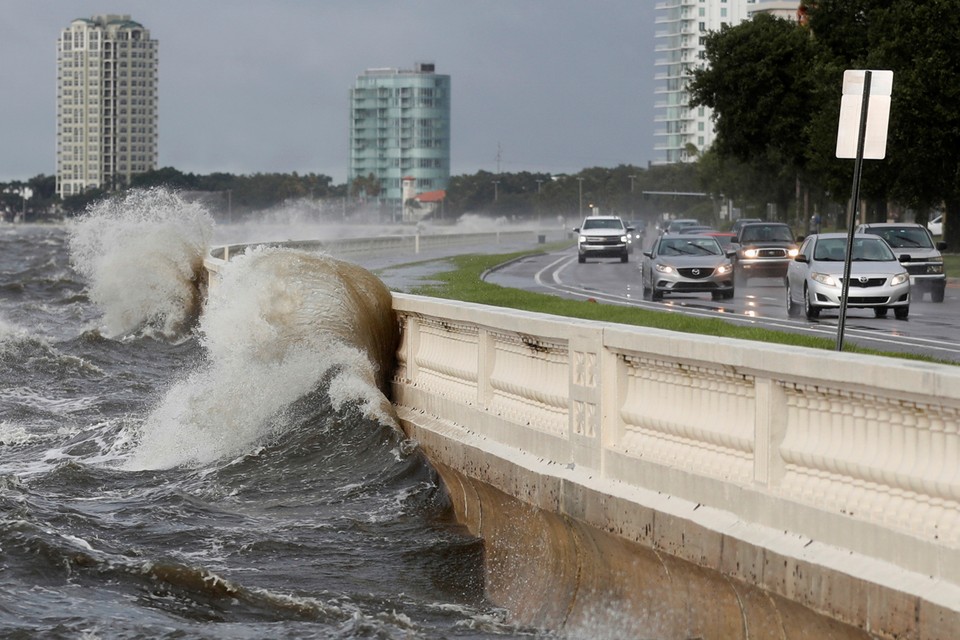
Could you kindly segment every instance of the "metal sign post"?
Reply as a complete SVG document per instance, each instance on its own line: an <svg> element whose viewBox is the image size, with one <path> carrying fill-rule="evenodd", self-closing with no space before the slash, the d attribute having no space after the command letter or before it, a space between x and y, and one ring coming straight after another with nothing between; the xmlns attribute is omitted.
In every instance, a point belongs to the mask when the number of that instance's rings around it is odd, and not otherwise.
<svg viewBox="0 0 960 640"><path fill-rule="evenodd" d="M854 235L859 207L862 163L864 158L881 159L885 156L886 138L892 88L893 71L864 71L848 70L844 73L843 88L836 154L838 158L855 158L852 192L852 208L847 239L841 293L838 328L836 342L836 351L842 351L848 298Z"/></svg>

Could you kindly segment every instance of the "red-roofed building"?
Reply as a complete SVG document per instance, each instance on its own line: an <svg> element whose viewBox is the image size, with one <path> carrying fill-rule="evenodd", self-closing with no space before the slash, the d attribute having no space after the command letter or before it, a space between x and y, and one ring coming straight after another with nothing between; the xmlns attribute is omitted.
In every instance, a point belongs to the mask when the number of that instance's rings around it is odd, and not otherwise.
<svg viewBox="0 0 960 640"><path fill-rule="evenodd" d="M415 189L416 178L407 175L403 180L403 222L416 222L433 215L442 208L446 195L446 190L434 190L416 194Z"/></svg>

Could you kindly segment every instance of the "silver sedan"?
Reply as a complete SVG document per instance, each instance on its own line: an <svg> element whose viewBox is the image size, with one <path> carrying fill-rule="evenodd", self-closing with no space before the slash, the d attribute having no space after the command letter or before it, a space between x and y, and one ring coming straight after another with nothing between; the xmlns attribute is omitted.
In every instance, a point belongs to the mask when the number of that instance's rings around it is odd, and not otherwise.
<svg viewBox="0 0 960 640"><path fill-rule="evenodd" d="M659 301L665 293L688 293L709 292L714 300L729 299L734 296L732 253L726 253L714 237L708 236L664 235L658 238L650 250L646 251L640 268L644 297Z"/></svg>
<svg viewBox="0 0 960 640"><path fill-rule="evenodd" d="M822 310L840 308L847 241L847 233L826 233L812 235L806 238L796 258L789 264L786 279L786 298L788 315L795 316L804 311L808 319L818 318ZM906 319L909 313L910 295L910 280L909 275L887 243L878 236L866 234L854 234L847 308L873 308L876 317L885 317L891 307L898 319Z"/></svg>

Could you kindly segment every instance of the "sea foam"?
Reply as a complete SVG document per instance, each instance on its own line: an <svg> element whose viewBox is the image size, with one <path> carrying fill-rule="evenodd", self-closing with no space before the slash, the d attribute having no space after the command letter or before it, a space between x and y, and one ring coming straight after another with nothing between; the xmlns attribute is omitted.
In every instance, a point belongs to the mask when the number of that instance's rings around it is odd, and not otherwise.
<svg viewBox="0 0 960 640"><path fill-rule="evenodd" d="M123 196L100 201L70 225L70 252L73 265L87 280L90 298L103 313L104 336L115 338L142 332L157 334L165 338L179 337L189 328L198 315L203 285L203 261L208 252L213 229L213 219L201 205L185 201L177 193L156 187L148 190L131 190Z"/></svg>

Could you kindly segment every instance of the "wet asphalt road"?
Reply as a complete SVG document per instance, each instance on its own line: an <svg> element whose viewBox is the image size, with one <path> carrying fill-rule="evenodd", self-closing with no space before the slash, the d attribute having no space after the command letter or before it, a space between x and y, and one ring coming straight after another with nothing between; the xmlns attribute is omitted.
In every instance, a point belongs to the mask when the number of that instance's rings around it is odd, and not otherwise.
<svg viewBox="0 0 960 640"><path fill-rule="evenodd" d="M632 254L628 263L622 263L617 259L593 259L584 264L578 264L575 247L561 251L536 255L507 264L488 274L485 280L500 285L577 299L593 299L604 303L625 305L719 319L734 323L817 336L836 341L839 318L837 312L826 312L816 321L788 317L785 302L785 288L779 279L754 279L738 289L733 300L713 301L709 294L670 295L657 302L643 300L640 282L638 254ZM888 318L876 319L871 310L849 309L845 323L844 344L852 343L868 348L892 352L920 354L951 362L960 362L960 285L954 282L948 285L944 303L932 303L928 297L912 300L908 320L896 320L891 313Z"/></svg>

